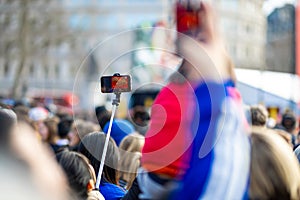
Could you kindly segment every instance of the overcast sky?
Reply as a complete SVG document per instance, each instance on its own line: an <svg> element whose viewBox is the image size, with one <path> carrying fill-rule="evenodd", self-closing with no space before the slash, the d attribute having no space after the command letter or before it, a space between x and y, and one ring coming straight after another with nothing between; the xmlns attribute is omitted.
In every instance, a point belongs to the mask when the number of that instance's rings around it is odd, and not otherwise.
<svg viewBox="0 0 300 200"><path fill-rule="evenodd" d="M266 14L268 15L274 8L283 6L286 3L291 3L293 4L297 1L295 0L266 0L264 4L264 7L263 7Z"/></svg>

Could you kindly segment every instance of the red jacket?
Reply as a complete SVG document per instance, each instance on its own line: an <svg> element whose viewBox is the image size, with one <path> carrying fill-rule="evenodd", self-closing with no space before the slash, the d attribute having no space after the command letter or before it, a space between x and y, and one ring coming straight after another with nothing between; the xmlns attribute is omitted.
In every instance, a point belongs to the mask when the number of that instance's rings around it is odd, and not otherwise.
<svg viewBox="0 0 300 200"><path fill-rule="evenodd" d="M195 108L195 97L193 89L190 84L186 82L187 83L179 84L171 83L162 89L156 98L151 110L151 119L149 129L146 134L145 143L142 152L142 166L147 170L159 174L163 174L172 177L181 177L185 172L189 166L192 139L191 130L191 124L193 119Z"/></svg>

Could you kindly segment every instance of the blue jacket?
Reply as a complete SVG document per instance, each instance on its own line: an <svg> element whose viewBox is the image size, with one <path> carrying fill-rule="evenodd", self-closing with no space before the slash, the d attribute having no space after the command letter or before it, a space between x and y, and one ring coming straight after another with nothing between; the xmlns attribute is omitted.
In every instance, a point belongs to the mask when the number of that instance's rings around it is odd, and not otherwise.
<svg viewBox="0 0 300 200"><path fill-rule="evenodd" d="M106 182L102 182L101 180L100 189L100 193L104 196L105 200L118 200L122 198L125 194L125 190L118 186L114 184Z"/></svg>

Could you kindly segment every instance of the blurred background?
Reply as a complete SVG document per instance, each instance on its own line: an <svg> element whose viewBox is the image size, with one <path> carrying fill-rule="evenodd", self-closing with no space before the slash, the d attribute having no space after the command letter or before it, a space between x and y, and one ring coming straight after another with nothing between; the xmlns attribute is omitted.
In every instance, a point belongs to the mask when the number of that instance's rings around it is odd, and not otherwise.
<svg viewBox="0 0 300 200"><path fill-rule="evenodd" d="M88 109L91 103L95 106L106 104L107 96L99 93L99 77L103 74L110 74L116 71L121 73L132 72L134 93L129 95L133 100L130 104L140 104L149 108L160 88L159 84L144 87L146 82L164 83L165 79L170 73L158 66L165 65L178 65L178 60L168 53L149 48L120 56L120 52L125 49L133 49L145 46L150 47L162 40L168 40L168 35L156 34L155 28L161 27L174 29L174 0L51 0L0 0L0 102L12 105L19 101L27 103L33 100L46 105L51 104L68 109L74 108L80 110ZM237 68L238 86L244 99L245 104L265 104L272 118L288 109L300 114L300 52L299 15L300 9L296 1L290 0L211 0L219 15L220 27L225 38L227 48ZM112 66L108 65L115 56L119 56ZM151 61L159 64L148 67Z"/></svg>

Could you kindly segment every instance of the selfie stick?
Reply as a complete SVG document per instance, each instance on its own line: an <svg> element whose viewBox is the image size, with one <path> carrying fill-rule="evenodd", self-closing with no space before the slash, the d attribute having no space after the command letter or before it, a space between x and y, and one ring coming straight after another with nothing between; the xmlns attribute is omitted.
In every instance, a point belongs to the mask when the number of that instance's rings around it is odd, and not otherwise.
<svg viewBox="0 0 300 200"><path fill-rule="evenodd" d="M116 110L116 109L120 102L120 97L121 93L119 92L115 92L114 94L116 95L115 98L112 103L112 114L110 119L108 131L106 137L103 151L102 156L98 173L96 184L96 188L99 189L100 185L101 179L102 174L105 161L105 159L107 151L108 144L111 132L112 126L112 124Z"/></svg>

